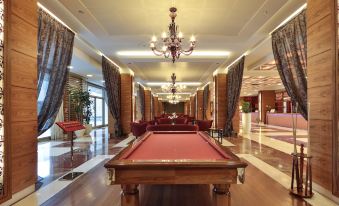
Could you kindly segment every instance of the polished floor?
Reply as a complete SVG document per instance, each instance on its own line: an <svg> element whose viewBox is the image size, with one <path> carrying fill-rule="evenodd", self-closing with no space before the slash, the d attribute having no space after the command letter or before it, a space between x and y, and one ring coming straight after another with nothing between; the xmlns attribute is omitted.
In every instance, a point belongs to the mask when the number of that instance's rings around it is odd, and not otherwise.
<svg viewBox="0 0 339 206"><path fill-rule="evenodd" d="M89 205L120 205L120 186L107 186L105 182L106 172L102 165L109 159L113 157L124 146L134 139L132 136L124 139L108 139L107 128L93 130L90 137L80 138L76 140L75 146L77 150L74 160L74 171L81 171L85 173L73 182L57 180L71 169L69 146L69 142L57 141L39 143L39 152L38 174L43 178L40 189L16 204L28 206L41 205L49 206L60 205L84 206ZM294 150L291 141L292 130L282 128L254 125L250 134L241 134L240 138L225 139L223 145L227 146L237 155L247 161L249 165L246 171L246 184L232 185L230 204L234 206L263 206L267 205L288 206L294 205L307 206L325 206L338 205L318 193L311 199L305 200L292 197L288 192L291 170L291 158L289 154ZM161 185L157 186L140 186L140 205L145 206L174 205L179 206L194 205L198 206L207 205L227 205L229 199L225 196L216 196L212 193L209 185L190 185L182 186ZM303 143L307 146L307 131L298 131L299 145Z"/></svg>

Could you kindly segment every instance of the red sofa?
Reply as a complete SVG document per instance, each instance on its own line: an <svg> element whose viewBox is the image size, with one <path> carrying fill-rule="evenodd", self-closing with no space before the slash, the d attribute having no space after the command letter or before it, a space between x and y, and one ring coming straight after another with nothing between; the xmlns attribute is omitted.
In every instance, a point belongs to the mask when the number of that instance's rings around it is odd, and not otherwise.
<svg viewBox="0 0 339 206"><path fill-rule="evenodd" d="M161 124L157 125L150 125L145 129L148 131L198 131L199 129L197 125L178 124L173 125L171 124L170 124Z"/></svg>
<svg viewBox="0 0 339 206"><path fill-rule="evenodd" d="M158 124L172 124L173 120L168 118L161 118L157 120Z"/></svg>
<svg viewBox="0 0 339 206"><path fill-rule="evenodd" d="M199 128L199 131L209 131L209 128L213 127L212 126L213 120L197 120L196 123Z"/></svg>
<svg viewBox="0 0 339 206"><path fill-rule="evenodd" d="M175 118L174 121L175 124L187 124L187 118Z"/></svg>

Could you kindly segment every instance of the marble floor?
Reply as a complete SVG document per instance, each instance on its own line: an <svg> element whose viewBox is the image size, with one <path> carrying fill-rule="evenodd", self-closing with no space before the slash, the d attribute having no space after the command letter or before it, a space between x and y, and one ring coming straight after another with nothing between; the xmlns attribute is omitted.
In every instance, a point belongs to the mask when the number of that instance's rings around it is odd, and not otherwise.
<svg viewBox="0 0 339 206"><path fill-rule="evenodd" d="M135 138L132 136L120 139L117 138L109 139L107 128L103 128L94 130L89 137L79 138L75 141L75 145L76 150L73 165L74 171L80 171L86 173L73 181L59 181L58 179L71 170L69 142L65 141L54 141L39 143L38 156L38 175L43 178L40 186L38 190L15 204L16 206L55 205L120 205L120 190L118 186L106 186L104 174L105 170L102 166L107 160L116 154L131 141ZM280 205L327 206L338 205L316 192L312 199L305 200L293 198L288 194L289 182L291 174L291 158L289 154L293 151L293 146L291 142L292 131L290 129L253 124L251 134L242 134L240 131L240 137L234 138L224 139L223 145L228 147L241 158L250 164L249 169L246 173L247 181L244 185L236 185L231 187L232 197L232 206L237 205L272 205L268 196L264 194L255 194L254 186L262 184L266 186L269 182L269 187L258 186L257 190L263 193L272 194L280 202L273 205ZM307 146L307 131L298 131L298 136L299 144L303 143ZM257 204L251 204L252 198L257 199ZM237 193L248 194L248 197L241 196ZM83 200L75 199L82 194ZM94 189L90 186L92 184L96 185ZM252 197L251 192L258 196ZM271 189L270 185L275 185Z"/></svg>

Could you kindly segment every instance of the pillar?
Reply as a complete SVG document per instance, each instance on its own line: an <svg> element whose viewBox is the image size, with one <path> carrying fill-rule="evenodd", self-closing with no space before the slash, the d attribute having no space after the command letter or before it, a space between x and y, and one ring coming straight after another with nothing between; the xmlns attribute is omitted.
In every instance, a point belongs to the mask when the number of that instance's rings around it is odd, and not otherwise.
<svg viewBox="0 0 339 206"><path fill-rule="evenodd" d="M144 90L145 96L145 121L150 121L152 119L151 114L152 114L151 107L151 101L152 95L150 90Z"/></svg>
<svg viewBox="0 0 339 206"><path fill-rule="evenodd" d="M133 93L133 87L132 89L133 83L133 79L134 79L132 75L128 73L122 73L121 76L121 115L120 113L121 118L121 122L123 133L124 134L129 134L131 131L130 123L133 121L133 101L132 103L133 97L132 99Z"/></svg>
<svg viewBox="0 0 339 206"><path fill-rule="evenodd" d="M196 110L197 109L196 113L197 115L196 119L199 120L203 120L203 90L198 90L196 96L197 106Z"/></svg>
<svg viewBox="0 0 339 206"><path fill-rule="evenodd" d="M260 91L259 94L259 113L261 122L265 123L266 124L267 122L266 117L266 113L269 112L269 108L275 108L275 91L273 90L266 90L264 91Z"/></svg>
<svg viewBox="0 0 339 206"><path fill-rule="evenodd" d="M337 196L339 195L338 183L338 170L336 166L338 163L337 153L333 153L334 150L338 151L337 125L338 115L338 104L336 100L338 97L337 87L339 82L337 66L337 19L336 21L337 5L336 0L307 0L307 63L308 85L308 100L310 104L309 121L309 134L310 148L313 156L312 163L313 181L319 185Z"/></svg>
<svg viewBox="0 0 339 206"><path fill-rule="evenodd" d="M219 73L214 76L215 92L215 127L220 128L224 128L226 121L226 74L220 73Z"/></svg>

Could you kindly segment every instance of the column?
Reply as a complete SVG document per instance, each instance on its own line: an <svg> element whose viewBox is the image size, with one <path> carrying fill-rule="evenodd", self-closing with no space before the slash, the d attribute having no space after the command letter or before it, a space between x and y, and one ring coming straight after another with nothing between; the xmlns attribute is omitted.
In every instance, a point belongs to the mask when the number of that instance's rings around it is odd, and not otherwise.
<svg viewBox="0 0 339 206"><path fill-rule="evenodd" d="M266 114L268 111L269 113L270 108L275 108L275 91L273 90L266 90L264 91L259 91L259 111L260 121L266 124L267 123Z"/></svg>
<svg viewBox="0 0 339 206"><path fill-rule="evenodd" d="M196 97L197 105L197 115L196 119L199 120L203 120L203 90L198 90L197 93Z"/></svg>
<svg viewBox="0 0 339 206"><path fill-rule="evenodd" d="M134 79L132 75L128 73L122 73L121 76L121 122L123 133L124 134L129 134L131 131L130 123L133 121L133 105L132 100L133 90L132 85L133 87L133 79Z"/></svg>
<svg viewBox="0 0 339 206"><path fill-rule="evenodd" d="M332 0L308 0L307 11L307 63L308 85L308 100L310 104L309 120L310 146L312 153L312 170L313 181L327 190L331 191L338 196L338 176L336 167L333 167L334 163L338 162L336 155L333 152L333 146L338 144L337 131L337 124L338 114L334 113L338 111L336 101L337 93L336 84L338 81L337 59L336 42L337 40L336 1Z"/></svg>
<svg viewBox="0 0 339 206"><path fill-rule="evenodd" d="M152 113L151 110L151 101L152 95L150 90L146 90L146 89L144 90L145 96L145 121L150 121L152 119L151 114Z"/></svg>
<svg viewBox="0 0 339 206"><path fill-rule="evenodd" d="M215 90L215 126L218 128L224 128L226 121L226 74L220 73L219 73L214 76Z"/></svg>

